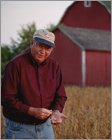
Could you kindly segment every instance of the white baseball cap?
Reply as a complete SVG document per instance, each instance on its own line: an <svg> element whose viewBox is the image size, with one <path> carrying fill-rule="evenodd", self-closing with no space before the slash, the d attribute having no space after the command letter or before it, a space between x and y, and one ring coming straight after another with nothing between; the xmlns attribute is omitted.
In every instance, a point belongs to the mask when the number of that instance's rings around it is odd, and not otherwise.
<svg viewBox="0 0 112 140"><path fill-rule="evenodd" d="M42 43L55 48L55 44L54 43L55 39L55 35L51 32L48 31L44 29L40 29L36 31L33 36L33 40L34 38L37 42Z"/></svg>

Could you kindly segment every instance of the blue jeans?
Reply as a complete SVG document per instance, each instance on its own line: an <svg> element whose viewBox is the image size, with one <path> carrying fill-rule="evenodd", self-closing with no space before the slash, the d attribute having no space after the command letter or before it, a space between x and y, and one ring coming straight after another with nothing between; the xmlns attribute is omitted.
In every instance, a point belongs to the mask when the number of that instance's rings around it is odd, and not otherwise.
<svg viewBox="0 0 112 140"><path fill-rule="evenodd" d="M55 139L54 136L54 134L50 118L48 118L46 122L42 124L37 125L27 124L17 122L10 120L7 118L5 118L5 139Z"/></svg>

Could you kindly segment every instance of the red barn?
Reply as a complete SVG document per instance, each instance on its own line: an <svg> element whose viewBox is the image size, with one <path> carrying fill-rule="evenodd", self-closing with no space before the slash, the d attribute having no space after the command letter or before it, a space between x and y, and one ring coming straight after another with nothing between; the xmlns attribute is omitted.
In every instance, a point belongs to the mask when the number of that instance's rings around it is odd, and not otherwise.
<svg viewBox="0 0 112 140"><path fill-rule="evenodd" d="M104 4L98 1L75 1L74 3L67 8L59 23L59 24L62 23L67 26L71 27L75 27L91 29L106 30L110 31L111 29L111 14L110 12Z"/></svg>
<svg viewBox="0 0 112 140"><path fill-rule="evenodd" d="M100 3L101 2L93 1L92 2L88 1L88 5L83 1L78 1L73 3L70 7L68 7L64 15L61 19L59 23L62 23L67 26L57 26L53 31L56 37L56 42L55 40L56 47L54 51L52 52L51 56L57 60L58 61L62 71L64 84L67 85L88 86L110 86L111 84L111 31L110 33L111 27L111 17L110 13L105 6Z"/></svg>

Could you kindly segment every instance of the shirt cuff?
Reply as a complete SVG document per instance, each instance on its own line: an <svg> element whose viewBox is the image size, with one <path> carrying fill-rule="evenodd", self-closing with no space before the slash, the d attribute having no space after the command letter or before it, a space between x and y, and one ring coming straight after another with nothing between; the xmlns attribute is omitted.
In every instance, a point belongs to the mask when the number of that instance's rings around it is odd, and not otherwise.
<svg viewBox="0 0 112 140"><path fill-rule="evenodd" d="M60 106L56 106L51 109L53 110L59 110L60 113L62 113L62 109L63 110Z"/></svg>
<svg viewBox="0 0 112 140"><path fill-rule="evenodd" d="M20 111L26 114L28 114L28 109L29 111L30 106L23 104L20 106Z"/></svg>

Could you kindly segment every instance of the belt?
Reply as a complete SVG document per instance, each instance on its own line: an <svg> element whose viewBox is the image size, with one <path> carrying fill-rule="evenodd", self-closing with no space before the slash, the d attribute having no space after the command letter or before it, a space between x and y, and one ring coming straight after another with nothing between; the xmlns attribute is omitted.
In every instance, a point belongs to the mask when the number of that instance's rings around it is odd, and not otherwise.
<svg viewBox="0 0 112 140"><path fill-rule="evenodd" d="M34 126L42 124L43 123L33 123Z"/></svg>
<svg viewBox="0 0 112 140"><path fill-rule="evenodd" d="M34 123L25 123L23 124L30 125L35 125L33 126L39 125L44 123L45 122L39 123L41 122L37 123L38 122Z"/></svg>
<svg viewBox="0 0 112 140"><path fill-rule="evenodd" d="M42 121L44 122L39 122L27 123L28 124L35 125L33 126L38 125L45 123L47 121Z"/></svg>
<svg viewBox="0 0 112 140"><path fill-rule="evenodd" d="M42 121L36 122L31 122L25 124L30 124L36 126L34 125L39 125L45 123L46 122L48 118Z"/></svg>

